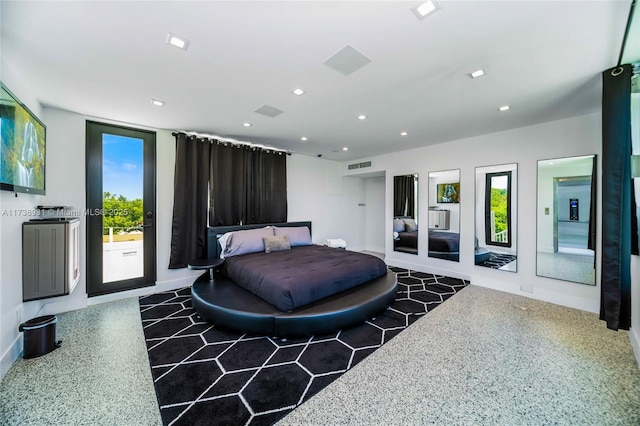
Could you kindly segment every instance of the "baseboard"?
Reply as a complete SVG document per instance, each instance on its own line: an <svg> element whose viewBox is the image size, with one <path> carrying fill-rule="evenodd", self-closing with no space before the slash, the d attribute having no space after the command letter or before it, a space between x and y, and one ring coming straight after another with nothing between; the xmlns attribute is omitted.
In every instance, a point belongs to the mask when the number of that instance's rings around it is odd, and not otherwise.
<svg viewBox="0 0 640 426"><path fill-rule="evenodd" d="M640 366L640 329L637 330L632 327L631 327L628 333L632 348L633 348L634 354L635 355L638 366Z"/></svg>
<svg viewBox="0 0 640 426"><path fill-rule="evenodd" d="M448 269L439 268L422 264L404 261L402 260L385 258L384 260L387 265L397 267L403 268L426 273L430 273L436 275L440 275L467 280L470 281L470 276L459 272Z"/></svg>
<svg viewBox="0 0 640 426"><path fill-rule="evenodd" d="M175 290L186 287L190 287L196 279L204 273L209 273L204 271L196 271L197 273L192 276L158 282L157 281L155 293Z"/></svg>
<svg viewBox="0 0 640 426"><path fill-rule="evenodd" d="M2 356L0 363L0 380L2 380L13 364L19 358L22 351L22 333L19 333L7 350Z"/></svg>

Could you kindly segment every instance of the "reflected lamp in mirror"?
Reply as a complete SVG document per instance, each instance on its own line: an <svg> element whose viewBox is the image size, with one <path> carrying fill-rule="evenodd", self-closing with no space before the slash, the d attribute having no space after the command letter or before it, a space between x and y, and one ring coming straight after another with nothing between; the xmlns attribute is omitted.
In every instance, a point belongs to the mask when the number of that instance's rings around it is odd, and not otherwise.
<svg viewBox="0 0 640 426"><path fill-rule="evenodd" d="M412 254L418 254L418 185L418 174L409 174L405 175L394 176L394 208L393 231L393 239L394 251Z"/></svg>
<svg viewBox="0 0 640 426"><path fill-rule="evenodd" d="M476 167L475 194L475 241L474 252L476 265L505 271L517 272L517 167L516 163L481 167Z"/></svg>
<svg viewBox="0 0 640 426"><path fill-rule="evenodd" d="M435 258L459 262L460 196L460 169L455 169L429 173L429 185L428 189L429 203L428 226L428 257Z"/></svg>
<svg viewBox="0 0 640 426"><path fill-rule="evenodd" d="M537 259L536 270L538 276L591 285L595 285L595 267L597 190L596 155L544 160L538 161L537 192Z"/></svg>

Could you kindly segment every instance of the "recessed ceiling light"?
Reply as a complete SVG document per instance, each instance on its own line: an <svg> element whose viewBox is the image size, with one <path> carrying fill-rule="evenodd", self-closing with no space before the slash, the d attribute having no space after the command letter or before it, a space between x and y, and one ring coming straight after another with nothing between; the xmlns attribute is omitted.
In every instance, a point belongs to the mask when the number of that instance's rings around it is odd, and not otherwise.
<svg viewBox="0 0 640 426"><path fill-rule="evenodd" d="M411 9L414 14L421 20L425 18L429 15L434 12L438 9L438 5L432 0L428 0L415 8Z"/></svg>
<svg viewBox="0 0 640 426"><path fill-rule="evenodd" d="M363 115L359 115L357 118L360 120L364 120L367 119L367 116Z"/></svg>
<svg viewBox="0 0 640 426"><path fill-rule="evenodd" d="M151 102L152 105L156 106L160 106L160 107L165 105L165 102L160 100L154 99L152 99Z"/></svg>
<svg viewBox="0 0 640 426"><path fill-rule="evenodd" d="M349 148L347 147L343 147L342 150L344 151L348 151Z"/></svg>
<svg viewBox="0 0 640 426"><path fill-rule="evenodd" d="M484 69L479 69L477 70L472 72L468 74L471 78L477 78L485 75L486 73Z"/></svg>
<svg viewBox="0 0 640 426"><path fill-rule="evenodd" d="M301 137L301 141L306 141L309 139L306 137Z"/></svg>
<svg viewBox="0 0 640 426"><path fill-rule="evenodd" d="M409 134L405 131L404 131L399 134L402 136L406 136Z"/></svg>
<svg viewBox="0 0 640 426"><path fill-rule="evenodd" d="M244 125L242 126L246 127L250 127L253 125L250 123L246 122L242 124Z"/></svg>
<svg viewBox="0 0 640 426"><path fill-rule="evenodd" d="M510 109L510 106L509 105L505 105L500 107L499 106L499 111L506 111Z"/></svg>
<svg viewBox="0 0 640 426"><path fill-rule="evenodd" d="M180 37L177 36L169 32L167 38L166 42L171 45L178 48L183 50L187 50L189 43L189 41Z"/></svg>
<svg viewBox="0 0 640 426"><path fill-rule="evenodd" d="M305 91L299 88L297 88L291 92L294 94L300 96L304 94L305 92Z"/></svg>

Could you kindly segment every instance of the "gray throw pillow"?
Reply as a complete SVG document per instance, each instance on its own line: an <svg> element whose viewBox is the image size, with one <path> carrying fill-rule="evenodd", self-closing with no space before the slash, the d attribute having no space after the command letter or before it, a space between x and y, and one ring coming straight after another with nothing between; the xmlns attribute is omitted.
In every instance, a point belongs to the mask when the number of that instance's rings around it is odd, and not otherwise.
<svg viewBox="0 0 640 426"><path fill-rule="evenodd" d="M415 220L413 219L403 219L404 225L405 223L405 228L407 232L413 232L417 230L417 225Z"/></svg>
<svg viewBox="0 0 640 426"><path fill-rule="evenodd" d="M393 231L396 232L404 232L405 230L405 224L403 220L401 219L394 219L393 222Z"/></svg>
<svg viewBox="0 0 640 426"><path fill-rule="evenodd" d="M287 234L283 235L277 236L269 236L263 237L264 244L266 253L281 251L290 250L291 248L290 242Z"/></svg>

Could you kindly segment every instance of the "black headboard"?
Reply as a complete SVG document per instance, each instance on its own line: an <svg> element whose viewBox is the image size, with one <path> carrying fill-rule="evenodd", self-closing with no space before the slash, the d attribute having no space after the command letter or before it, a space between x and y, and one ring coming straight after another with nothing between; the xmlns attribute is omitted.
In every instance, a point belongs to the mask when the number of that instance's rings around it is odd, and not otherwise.
<svg viewBox="0 0 640 426"><path fill-rule="evenodd" d="M209 227L208 230L208 258L216 259L220 257L220 252L221 248L218 242L218 238L222 235L228 232L261 228L268 226L287 227L308 227L311 235L312 229L310 221L302 221L300 222L268 223L262 224L240 225L221 226Z"/></svg>

